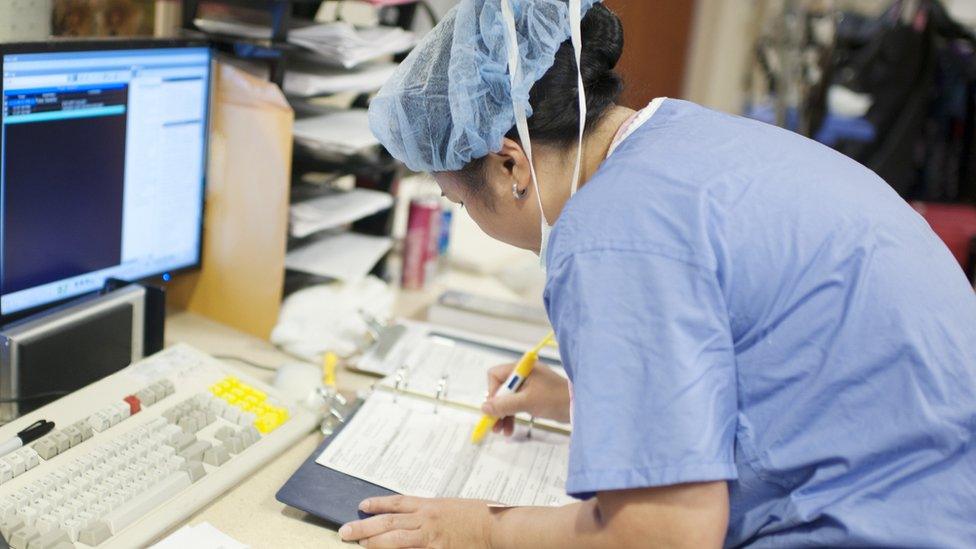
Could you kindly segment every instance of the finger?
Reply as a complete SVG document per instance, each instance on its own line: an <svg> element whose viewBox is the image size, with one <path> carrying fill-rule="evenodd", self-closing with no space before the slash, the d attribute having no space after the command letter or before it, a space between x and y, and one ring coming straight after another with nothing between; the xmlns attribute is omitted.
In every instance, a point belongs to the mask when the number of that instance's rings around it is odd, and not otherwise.
<svg viewBox="0 0 976 549"><path fill-rule="evenodd" d="M398 549L423 547L427 545L424 539L424 535L422 531L418 529L410 530L395 530L383 533L366 539L360 540L360 545L372 549Z"/></svg>
<svg viewBox="0 0 976 549"><path fill-rule="evenodd" d="M488 377L489 395L494 395L498 388L508 377L514 368L515 364L502 364L504 365L495 366L488 370Z"/></svg>
<svg viewBox="0 0 976 549"><path fill-rule="evenodd" d="M351 522L344 525L339 529L338 533L343 540L352 541L373 537L391 531L417 529L420 525L420 519L412 514L379 514L365 519Z"/></svg>
<svg viewBox="0 0 976 549"><path fill-rule="evenodd" d="M514 433L515 423L515 418L511 416L502 419L503 427L503 431L505 436L510 436Z"/></svg>
<svg viewBox="0 0 976 549"><path fill-rule="evenodd" d="M493 427L493 433L499 433L503 432L504 428L505 428L506 422L511 422L513 419L512 415L505 418L499 418L495 423Z"/></svg>
<svg viewBox="0 0 976 549"><path fill-rule="evenodd" d="M518 393L501 395L491 398L482 404L482 412L495 417L503 417L517 414L519 412L526 411L528 400L527 393L523 391Z"/></svg>
<svg viewBox="0 0 976 549"><path fill-rule="evenodd" d="M360 503L359 508L363 512L371 514L396 513L410 513L415 511L419 508L421 498L417 498L399 495L371 498L364 500Z"/></svg>

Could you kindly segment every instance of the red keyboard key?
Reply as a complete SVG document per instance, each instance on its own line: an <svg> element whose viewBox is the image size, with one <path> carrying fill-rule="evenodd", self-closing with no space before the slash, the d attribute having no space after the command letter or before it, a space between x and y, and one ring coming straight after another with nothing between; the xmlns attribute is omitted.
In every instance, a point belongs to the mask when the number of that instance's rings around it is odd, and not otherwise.
<svg viewBox="0 0 976 549"><path fill-rule="evenodd" d="M137 397L133 395L129 395L123 399L130 407L130 415L133 415L137 413L141 410L141 402Z"/></svg>

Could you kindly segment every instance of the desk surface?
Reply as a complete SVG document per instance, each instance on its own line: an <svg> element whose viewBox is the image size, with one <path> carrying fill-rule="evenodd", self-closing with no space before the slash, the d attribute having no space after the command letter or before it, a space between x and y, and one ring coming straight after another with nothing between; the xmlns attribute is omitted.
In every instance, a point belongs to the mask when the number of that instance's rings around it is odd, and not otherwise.
<svg viewBox="0 0 976 549"><path fill-rule="evenodd" d="M286 452L228 492L213 501L190 518L188 524L208 522L235 539L254 548L275 547L304 548L321 547L359 547L341 542L336 532L314 517L278 502L274 496L277 491L323 439L317 432L307 436ZM267 341L246 334L192 313L178 312L167 316L167 344L185 342L211 354L237 356L259 364L275 367L297 360L279 351ZM451 273L436 287L426 292L403 293L398 296L395 313L402 317L422 318L427 306L445 288L468 290L476 289L477 293L491 297L513 299L520 298L495 280L490 278ZM342 391L355 391L368 388L377 378L345 370L339 372L337 381ZM274 372L236 363L242 370L259 379L272 382Z"/></svg>

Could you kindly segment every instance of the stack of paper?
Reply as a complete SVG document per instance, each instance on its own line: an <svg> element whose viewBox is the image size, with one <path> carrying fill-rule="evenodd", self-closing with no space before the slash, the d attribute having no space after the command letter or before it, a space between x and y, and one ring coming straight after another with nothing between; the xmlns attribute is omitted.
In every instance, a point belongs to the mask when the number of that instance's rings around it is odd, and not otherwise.
<svg viewBox="0 0 976 549"><path fill-rule="evenodd" d="M392 239L388 237L371 236L348 232L327 235L311 243L293 250L287 254L285 264L288 269L347 282L355 282L365 277L392 246Z"/></svg>
<svg viewBox="0 0 976 549"><path fill-rule="evenodd" d="M348 192L337 193L293 204L290 208L290 234L297 238L303 238L317 232L340 227L391 207L394 201L390 193L358 188Z"/></svg>
<svg viewBox="0 0 976 549"><path fill-rule="evenodd" d="M220 34L262 40L270 40L272 35L272 31L269 27L253 24L229 20L217 19L205 19L199 18L194 20L194 25L202 31L214 34Z"/></svg>
<svg viewBox="0 0 976 549"><path fill-rule="evenodd" d="M370 130L368 123L367 109L336 110L328 114L301 119L295 121L293 131L296 142L313 150L326 154L345 156L351 156L365 152L374 147L378 146L379 142Z"/></svg>
<svg viewBox="0 0 976 549"><path fill-rule="evenodd" d="M364 64L352 70L347 70L306 63L298 64L289 63L288 69L284 83L284 90L288 95L305 97L346 92L366 93L378 90L390 77L398 66L396 63L375 62Z"/></svg>
<svg viewBox="0 0 976 549"><path fill-rule="evenodd" d="M345 22L334 22L295 29L290 32L288 42L303 47L346 68L352 68L364 62L382 57L407 51L416 44L415 34L398 27L382 26L358 29Z"/></svg>
<svg viewBox="0 0 976 549"><path fill-rule="evenodd" d="M399 27L379 26L358 29L347 22L331 22L290 29L288 42L316 53L322 60L347 68L353 68L365 62L406 51L416 44L416 35ZM227 20L209 19L197 19L194 23L200 29L206 32L264 40L270 40L273 32L269 27Z"/></svg>

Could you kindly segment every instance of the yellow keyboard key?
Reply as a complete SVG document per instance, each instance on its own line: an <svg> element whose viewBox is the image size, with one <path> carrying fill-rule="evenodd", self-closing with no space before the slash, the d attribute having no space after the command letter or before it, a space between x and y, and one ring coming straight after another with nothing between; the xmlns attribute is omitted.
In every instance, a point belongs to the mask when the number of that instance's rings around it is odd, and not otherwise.
<svg viewBox="0 0 976 549"><path fill-rule="evenodd" d="M274 430L277 425L274 424L274 418L266 415L260 417L254 421L254 426L261 434L266 434Z"/></svg>

